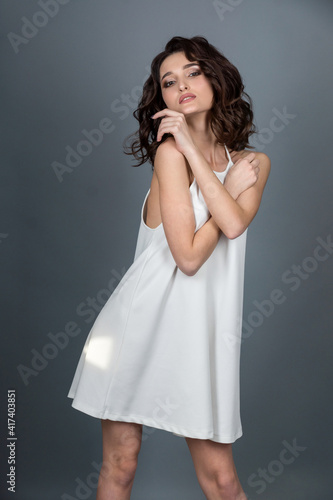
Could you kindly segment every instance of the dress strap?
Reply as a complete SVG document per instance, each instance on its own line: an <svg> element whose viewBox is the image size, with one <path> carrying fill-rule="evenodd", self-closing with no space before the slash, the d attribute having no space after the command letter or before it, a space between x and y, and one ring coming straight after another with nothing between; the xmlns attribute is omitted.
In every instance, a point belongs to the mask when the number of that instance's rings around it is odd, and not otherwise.
<svg viewBox="0 0 333 500"><path fill-rule="evenodd" d="M227 154L229 161L229 162L232 161L231 158L230 154L226 145L227 144L224 144Z"/></svg>

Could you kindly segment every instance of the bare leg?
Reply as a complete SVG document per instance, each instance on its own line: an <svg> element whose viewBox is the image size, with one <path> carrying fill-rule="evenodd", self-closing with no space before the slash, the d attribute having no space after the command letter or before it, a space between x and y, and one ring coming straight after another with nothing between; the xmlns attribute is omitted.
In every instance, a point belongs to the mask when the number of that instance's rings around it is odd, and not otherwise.
<svg viewBox="0 0 333 500"><path fill-rule="evenodd" d="M227 444L219 443L209 440L205 440L190 438L185 438L191 454L199 483L208 500L246 500L246 496L241 486L236 470L232 454L232 444Z"/></svg>
<svg viewBox="0 0 333 500"><path fill-rule="evenodd" d="M129 500L134 480L142 438L142 424L107 420L101 419L103 439L103 462L99 477L96 500Z"/></svg>

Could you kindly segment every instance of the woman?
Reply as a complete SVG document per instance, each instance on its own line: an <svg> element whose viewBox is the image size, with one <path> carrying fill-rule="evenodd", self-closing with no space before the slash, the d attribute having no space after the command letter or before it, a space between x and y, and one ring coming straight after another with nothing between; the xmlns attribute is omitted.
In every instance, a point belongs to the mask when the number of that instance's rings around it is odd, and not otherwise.
<svg viewBox="0 0 333 500"><path fill-rule="evenodd" d="M254 129L251 100L245 92L238 70L203 37L173 37L153 60L138 108L134 113L141 126L129 150L142 165L148 159L153 166L151 185L143 203L134 261L100 313L88 336L68 396L73 398L73 407L101 420L103 437L103 459L96 500L130 499L142 438L142 425L163 429L186 439L193 460L199 483L207 499L242 500L247 499L238 478L232 456L232 443L242 435L239 399L239 375L245 248L247 228L257 213L270 168L270 160L266 154L244 150Z"/></svg>

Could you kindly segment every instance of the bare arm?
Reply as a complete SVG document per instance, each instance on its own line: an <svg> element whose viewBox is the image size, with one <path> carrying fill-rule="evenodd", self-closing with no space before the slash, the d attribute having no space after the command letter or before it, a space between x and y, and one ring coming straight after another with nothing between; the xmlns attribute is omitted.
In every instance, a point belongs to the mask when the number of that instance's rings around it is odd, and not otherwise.
<svg viewBox="0 0 333 500"><path fill-rule="evenodd" d="M249 153L246 157L239 160L230 170L233 170L234 178L238 179L238 193L232 193L235 184L227 179L229 172L226 177L226 185L221 183L193 141L186 122L184 114L165 108L152 115L153 119L163 117L158 129L157 138L158 142L165 133L173 134L175 149L186 158L202 193L211 216L227 238L233 239L241 235L249 225L257 213L261 200L262 195L270 170L270 158L263 153Z"/></svg>
<svg viewBox="0 0 333 500"><path fill-rule="evenodd" d="M172 140L168 139L158 147L155 158L154 167L158 179L161 216L166 237L171 252L177 265L181 271L190 276L194 275L211 254L216 246L222 232L212 217L195 233L195 220L191 196L189 190L187 170L184 155L177 150Z"/></svg>
<svg viewBox="0 0 333 500"><path fill-rule="evenodd" d="M255 216L259 208L263 192L270 170L270 160L268 156L263 153L251 153L239 161L229 170L238 168L238 179L240 180L246 176L248 181L253 175L253 180L248 188L232 189L238 186L234 182L231 190L231 183L228 190L228 186L227 175L224 186L212 171L210 167L201 153L196 147L192 147L185 154L205 200L209 211L219 227L229 239L234 239L243 233ZM255 168L250 163L255 159L259 159L260 165L259 177L255 172ZM242 169L243 176L239 176L240 169Z"/></svg>

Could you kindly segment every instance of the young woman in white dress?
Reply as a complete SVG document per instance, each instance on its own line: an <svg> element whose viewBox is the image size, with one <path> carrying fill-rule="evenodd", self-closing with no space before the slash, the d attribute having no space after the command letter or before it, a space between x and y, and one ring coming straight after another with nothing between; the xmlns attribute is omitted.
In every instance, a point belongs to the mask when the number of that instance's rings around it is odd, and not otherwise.
<svg viewBox="0 0 333 500"><path fill-rule="evenodd" d="M184 38L175 36L152 62L152 72L145 85L136 116L140 123L140 136L131 147L131 153L143 163L148 159L153 165L153 173L145 214L145 224L150 228L156 228L162 223L171 253L179 269L188 276L194 276L211 256L222 234L230 240L235 240L243 234L257 213L270 169L270 159L265 153L246 150L249 136L255 132L250 97L246 94L238 71L224 56L203 37ZM103 449L103 462L98 483L97 500L126 500L130 499L142 438L142 424L131 422L102 419ZM245 500L246 496L239 481L233 459L231 442L223 443L208 439L198 439L184 436L189 447L200 486L208 500ZM194 179L199 187L210 214L208 221L196 232L191 195L189 189ZM224 145L228 146L233 164L222 183L216 174L224 171L229 163Z"/></svg>

